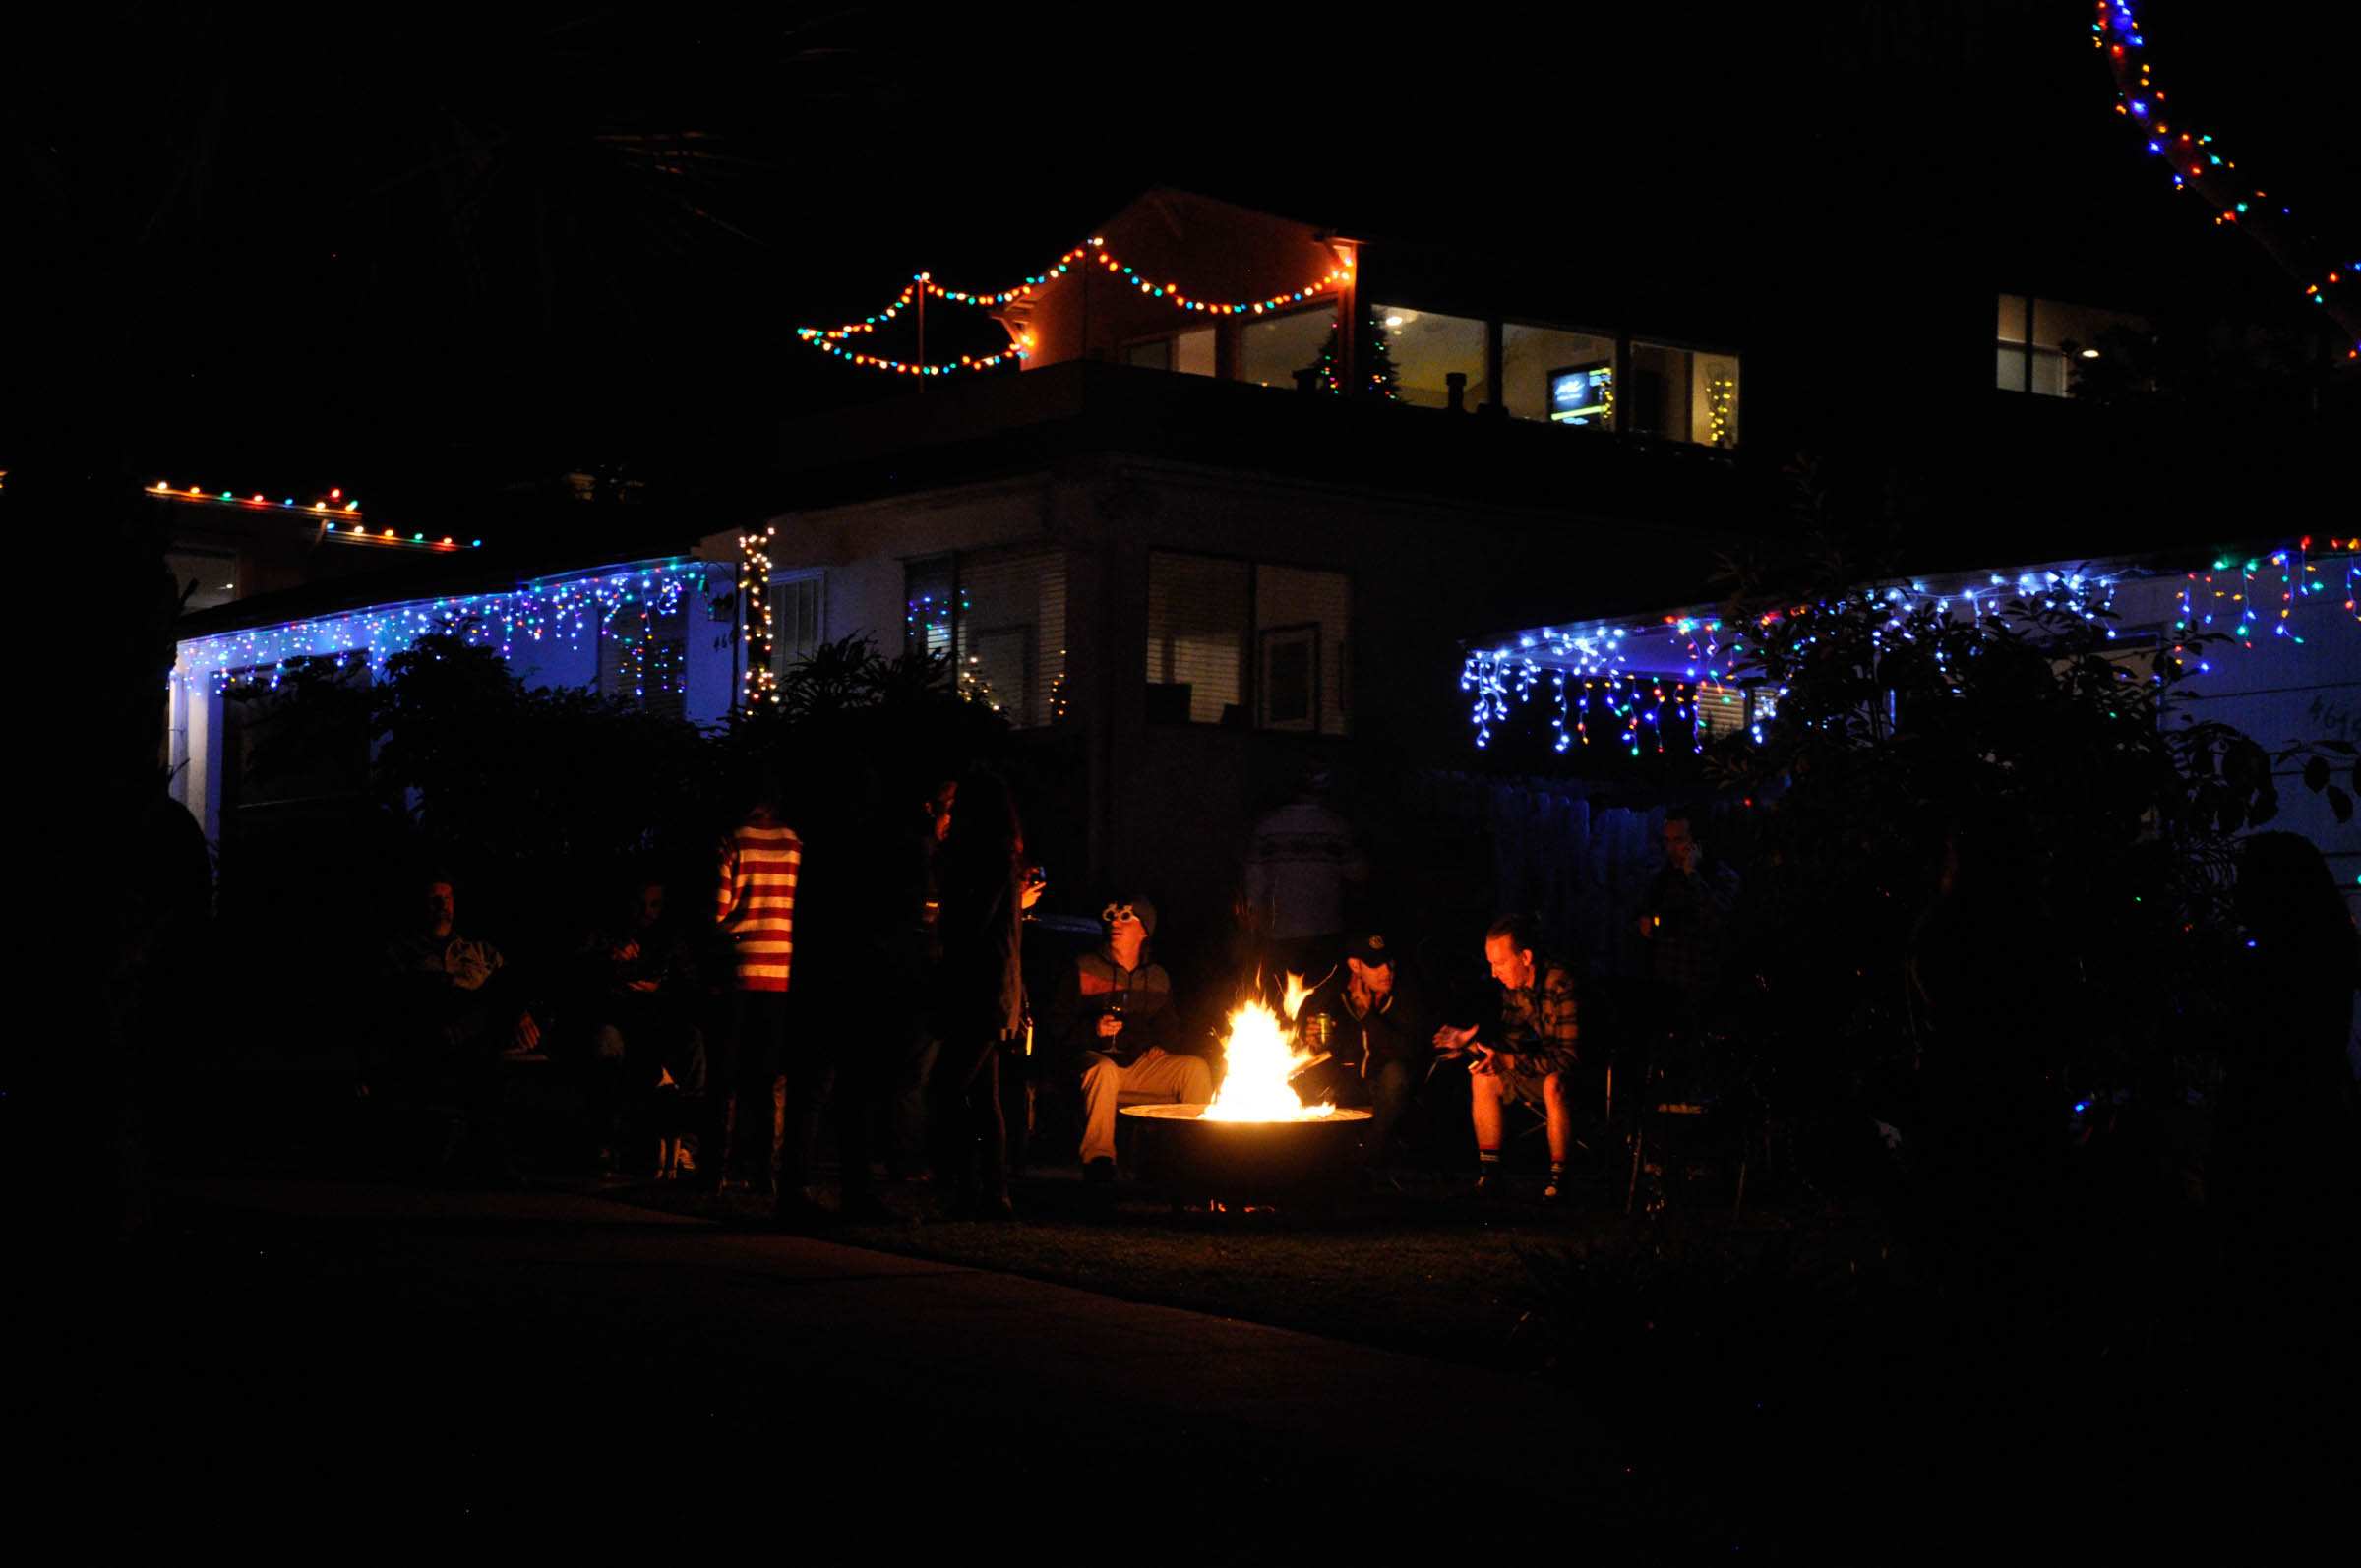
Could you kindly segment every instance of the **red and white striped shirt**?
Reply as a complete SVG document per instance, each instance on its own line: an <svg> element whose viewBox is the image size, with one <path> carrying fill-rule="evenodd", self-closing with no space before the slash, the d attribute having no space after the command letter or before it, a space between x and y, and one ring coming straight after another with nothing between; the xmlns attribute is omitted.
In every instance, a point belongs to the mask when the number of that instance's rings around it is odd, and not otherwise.
<svg viewBox="0 0 2361 1568"><path fill-rule="evenodd" d="M793 945L794 911L801 857L801 840L790 827L740 824L724 844L720 865L717 919L735 941L738 989L782 992L788 991Z"/></svg>

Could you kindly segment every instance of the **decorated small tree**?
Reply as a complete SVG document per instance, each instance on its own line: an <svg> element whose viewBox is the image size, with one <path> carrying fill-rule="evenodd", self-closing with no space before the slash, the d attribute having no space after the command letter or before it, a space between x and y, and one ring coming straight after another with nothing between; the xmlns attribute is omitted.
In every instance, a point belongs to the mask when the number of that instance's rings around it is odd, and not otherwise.
<svg viewBox="0 0 2361 1568"><path fill-rule="evenodd" d="M1393 400L1399 399L1400 370L1392 357L1385 332L1370 310L1362 311L1354 343L1356 393ZM1320 389L1333 394L1346 392L1339 328L1333 325L1315 365Z"/></svg>

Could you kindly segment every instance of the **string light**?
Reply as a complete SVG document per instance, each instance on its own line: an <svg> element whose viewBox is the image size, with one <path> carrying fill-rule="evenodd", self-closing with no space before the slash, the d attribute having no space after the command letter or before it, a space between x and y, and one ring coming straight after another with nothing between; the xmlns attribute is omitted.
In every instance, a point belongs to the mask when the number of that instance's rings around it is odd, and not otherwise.
<svg viewBox="0 0 2361 1568"><path fill-rule="evenodd" d="M2325 307L2346 336L2348 361L2361 359L2361 309L2338 292L2348 268L2326 267L2299 254L2309 250L2281 219L2293 218L2291 209L2283 204L2271 212L2266 192L2233 179L2238 164L2217 148L2214 136L2184 127L2176 133L2167 119L2166 92L2156 88L2143 30L2128 0L2096 0L2091 42L2106 56L2116 87L2116 113L2143 127L2146 151L2164 161L2173 188L2195 192L2214 210L2213 224L2247 232L2300 283L2309 302Z"/></svg>
<svg viewBox="0 0 2361 1568"><path fill-rule="evenodd" d="M159 481L143 492L152 498L180 503L227 507L251 513L286 513L318 520L322 539L339 543L362 543L452 553L463 548L481 548L480 538L462 547L451 535L432 539L418 531L405 537L389 528L375 535L356 525L362 518L359 500L345 498L339 487L331 491L330 496L301 506L291 496L272 503L260 493L242 497L228 491L212 493L194 486L178 490L167 481Z"/></svg>
<svg viewBox="0 0 2361 1568"><path fill-rule="evenodd" d="M1193 297L1176 281L1158 281L1107 250L1104 239L1097 237L1062 254L1052 266L1007 288L978 292L949 289L933 281L931 272L916 273L892 303L874 314L830 329L799 328L796 334L804 341L857 365L896 374L938 375L989 368L1010 358L1026 359L1035 345L1033 333L1014 331L1011 347L1001 353L932 365L851 351L845 345L854 338L872 334L919 302L920 296L986 310L1029 304L1039 292L1086 266L1097 268L1148 298L1161 300L1183 312L1222 316L1262 316L1331 295L1352 281L1353 268L1342 263L1300 288L1255 299L1216 301Z"/></svg>
<svg viewBox="0 0 2361 1568"><path fill-rule="evenodd" d="M748 704L779 701L775 667L776 645L773 610L767 590L773 566L767 548L776 531L775 525L767 525L760 535L741 534L739 541L741 556L739 583L744 605L742 639L746 643L747 665L742 677L743 698Z"/></svg>
<svg viewBox="0 0 2361 1568"><path fill-rule="evenodd" d="M381 675L387 659L431 634L454 634L467 645L495 648L505 660L533 645L596 646L603 638L632 642L631 623L615 624L629 612L652 635L652 622L680 614L688 594L705 583L706 568L702 563L674 562L611 569L595 574L530 580L512 590L437 598L191 639L182 644L174 679L193 685L204 681L216 694L235 682L250 681L274 690L292 669L317 662L339 668L364 666ZM650 678L640 662L635 662L635 685L643 694ZM680 677L667 665L654 681L660 691Z"/></svg>
<svg viewBox="0 0 2361 1568"><path fill-rule="evenodd" d="M1507 643L1467 653L1459 687L1475 698L1470 713L1476 746L1486 750L1514 709L1545 697L1553 751L1562 754L1605 736L1632 754L1665 751L1665 730L1688 726L1692 751L1735 718L1758 744L1784 691L1730 685L1747 647L1719 618L1675 614L1633 625L1536 629ZM2309 599L2331 593L2318 557L2342 555L2344 607L2351 621L2361 625L2361 537L2327 539L2322 550L2307 536L2266 553L2217 559L2208 571L2185 573L2174 596L2175 618L2165 644L2202 674L2213 669L2198 639L2216 633L2250 651L2274 636L2302 646L2294 611ZM2118 641L2114 606L2124 582L2164 575L2146 570L2110 572L2069 567L1981 574L1937 587L1922 581L1865 587L1836 602L1792 605L1761 613L1754 633L1855 604L1887 612L1870 626L1871 656L1882 656L1898 642L1914 642L1925 614L1978 626L1992 616L2066 616L2091 628L2104 641ZM1792 640L1795 649L1815 640L1808 632ZM1947 667L1949 654L1937 646L1935 663Z"/></svg>

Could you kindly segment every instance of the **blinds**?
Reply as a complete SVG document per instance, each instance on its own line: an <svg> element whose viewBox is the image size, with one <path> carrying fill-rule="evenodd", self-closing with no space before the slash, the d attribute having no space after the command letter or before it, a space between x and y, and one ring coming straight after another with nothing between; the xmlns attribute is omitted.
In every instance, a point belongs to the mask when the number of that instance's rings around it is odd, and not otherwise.
<svg viewBox="0 0 2361 1568"><path fill-rule="evenodd" d="M1146 681L1151 688L1164 688L1176 711L1185 699L1187 719L1199 723L1223 723L1226 711L1242 707L1246 645L1252 607L1252 567L1244 562L1152 551L1149 566Z"/></svg>
<svg viewBox="0 0 2361 1568"><path fill-rule="evenodd" d="M1064 708L1067 570L1064 553L1054 548L966 553L957 559L955 625L958 686L963 695L991 706L1019 727L1041 727L1058 721Z"/></svg>
<svg viewBox="0 0 2361 1568"><path fill-rule="evenodd" d="M605 623L598 639L597 691L600 694L632 701L652 713L676 719L685 716L686 610L689 596L677 597L668 613L654 600L643 597L629 600Z"/></svg>
<svg viewBox="0 0 2361 1568"><path fill-rule="evenodd" d="M816 573L772 581L769 594L775 674L783 679L800 662L810 658L824 640L824 576Z"/></svg>

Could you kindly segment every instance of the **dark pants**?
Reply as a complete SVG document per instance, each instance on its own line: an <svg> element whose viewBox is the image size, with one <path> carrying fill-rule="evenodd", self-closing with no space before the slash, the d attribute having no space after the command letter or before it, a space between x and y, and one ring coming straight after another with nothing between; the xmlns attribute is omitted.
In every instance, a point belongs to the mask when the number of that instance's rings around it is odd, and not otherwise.
<svg viewBox="0 0 2361 1568"><path fill-rule="evenodd" d="M708 1179L736 1176L763 1184L770 1179L773 1154L772 1086L784 1063L790 1004L786 993L739 990L730 994L709 1059L709 1093L703 1142Z"/></svg>
<svg viewBox="0 0 2361 1568"><path fill-rule="evenodd" d="M938 1125L941 1149L938 1172L957 1195L993 1198L1006 1196L1006 1133L1000 1099L999 1064L1005 1038L997 1031L954 1032L943 1044L936 1074L941 1108Z"/></svg>
<svg viewBox="0 0 2361 1568"><path fill-rule="evenodd" d="M942 1047L930 1022L915 1021L898 1038L887 1042L898 1057L888 1064L892 1073L888 1108L888 1161L896 1176L907 1176L922 1173L927 1162L928 1099L930 1086Z"/></svg>

